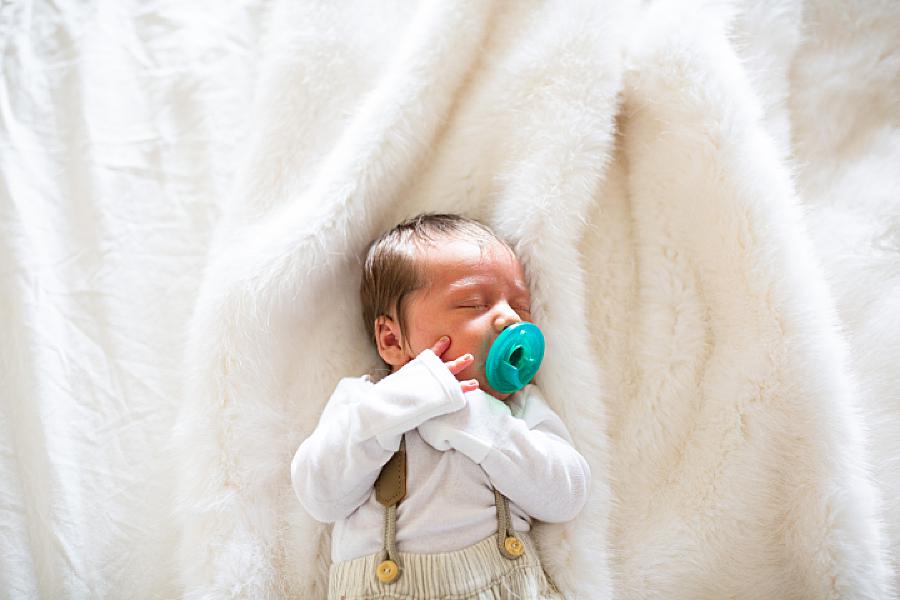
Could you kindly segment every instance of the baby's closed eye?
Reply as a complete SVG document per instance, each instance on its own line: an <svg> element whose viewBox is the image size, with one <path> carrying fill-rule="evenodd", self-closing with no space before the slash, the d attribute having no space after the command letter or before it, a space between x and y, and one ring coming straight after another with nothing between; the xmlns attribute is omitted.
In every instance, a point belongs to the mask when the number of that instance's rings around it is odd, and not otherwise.
<svg viewBox="0 0 900 600"><path fill-rule="evenodd" d="M477 297L473 297L462 300L457 303L457 308L462 308L483 309L487 307L487 303L484 299Z"/></svg>

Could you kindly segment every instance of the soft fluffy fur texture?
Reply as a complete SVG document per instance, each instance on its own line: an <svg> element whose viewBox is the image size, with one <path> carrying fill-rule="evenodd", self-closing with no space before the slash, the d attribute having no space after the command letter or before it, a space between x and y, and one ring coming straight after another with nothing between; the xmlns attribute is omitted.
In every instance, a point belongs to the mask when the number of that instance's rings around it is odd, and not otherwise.
<svg viewBox="0 0 900 600"><path fill-rule="evenodd" d="M889 598L894 589L877 488L870 482L858 393L826 280L814 254L786 159L790 147L785 68L759 75L768 55L752 45L759 23L776 23L768 47L789 57L799 45L800 12L774 4L694 6L666 2L643 8L621 3L508 3L424 2L409 16L402 2L364 15L329 2L287 7L279 14L256 116L258 127L226 219L217 237L191 333L190 386L180 427L185 478L179 495L185 521L179 556L186 598L319 598L325 594L330 529L307 516L291 493L288 467L293 450L311 431L338 378L366 371L376 360L360 321L357 294L360 256L368 240L393 223L423 210L460 212L487 221L514 244L532 281L536 320L548 337L548 353L538 381L592 466L594 486L590 503L574 522L536 527L536 537L549 574L574 598Z"/></svg>

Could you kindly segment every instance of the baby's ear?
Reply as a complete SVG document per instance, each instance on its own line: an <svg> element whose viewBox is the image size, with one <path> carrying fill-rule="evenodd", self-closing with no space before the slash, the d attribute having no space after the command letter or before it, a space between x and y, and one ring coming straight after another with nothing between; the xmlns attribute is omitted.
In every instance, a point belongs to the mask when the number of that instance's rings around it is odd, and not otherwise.
<svg viewBox="0 0 900 600"><path fill-rule="evenodd" d="M403 348L403 341L399 326L397 321L386 315L381 315L375 319L374 327L375 339L378 352L382 359L395 370L408 362L409 358Z"/></svg>

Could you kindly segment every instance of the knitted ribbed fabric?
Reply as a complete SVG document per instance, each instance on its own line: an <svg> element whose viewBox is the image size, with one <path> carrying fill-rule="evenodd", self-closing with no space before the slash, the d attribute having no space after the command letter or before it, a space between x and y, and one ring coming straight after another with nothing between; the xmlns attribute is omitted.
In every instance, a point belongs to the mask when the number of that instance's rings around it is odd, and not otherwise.
<svg viewBox="0 0 900 600"><path fill-rule="evenodd" d="M375 576L376 567L381 558L381 552L331 565L329 581L329 600L365 600L380 599L403 600L519 600L529 599L550 600L563 600L546 577L533 542L527 532L513 532L525 546L525 553L514 561L502 556L498 550L498 533L471 546L452 552L427 554L399 553L402 575L391 584L382 584Z"/></svg>

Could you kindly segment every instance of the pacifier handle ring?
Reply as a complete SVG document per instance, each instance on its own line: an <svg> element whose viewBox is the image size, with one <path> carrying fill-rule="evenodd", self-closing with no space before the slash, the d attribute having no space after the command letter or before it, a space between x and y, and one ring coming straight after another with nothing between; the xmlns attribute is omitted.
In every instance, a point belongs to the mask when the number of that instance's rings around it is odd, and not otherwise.
<svg viewBox="0 0 900 600"><path fill-rule="evenodd" d="M509 353L508 360L507 358L506 362L518 370L521 359L522 360L526 358L521 355L524 353L524 346L518 343ZM519 355L515 361L515 362L512 361L513 357L518 353Z"/></svg>

